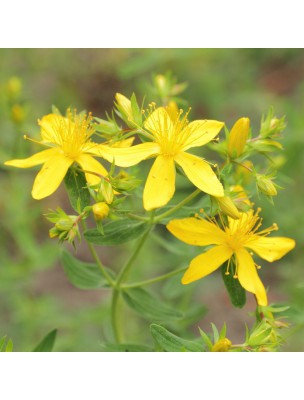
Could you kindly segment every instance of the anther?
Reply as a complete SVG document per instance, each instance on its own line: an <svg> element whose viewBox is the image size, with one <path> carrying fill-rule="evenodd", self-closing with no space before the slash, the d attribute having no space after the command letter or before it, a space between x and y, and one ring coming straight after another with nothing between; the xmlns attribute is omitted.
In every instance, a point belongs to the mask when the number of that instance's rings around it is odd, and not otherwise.
<svg viewBox="0 0 304 400"><path fill-rule="evenodd" d="M231 272L227 271L226 270L225 275L229 276L227 275L230 275L230 273Z"/></svg>
<svg viewBox="0 0 304 400"><path fill-rule="evenodd" d="M236 279L239 277L235 274L234 276L233 274L233 278Z"/></svg>

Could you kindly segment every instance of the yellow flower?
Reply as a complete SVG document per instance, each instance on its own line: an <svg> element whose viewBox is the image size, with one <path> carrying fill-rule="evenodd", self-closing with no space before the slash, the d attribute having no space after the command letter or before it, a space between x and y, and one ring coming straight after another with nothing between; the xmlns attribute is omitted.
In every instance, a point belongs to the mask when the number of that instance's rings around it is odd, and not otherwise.
<svg viewBox="0 0 304 400"><path fill-rule="evenodd" d="M250 292L255 294L258 304L263 306L267 305L267 298L266 291L257 273L257 265L253 262L252 254L248 250L252 250L260 257L270 262L278 260L295 247L295 240L283 237L266 237L271 231L279 229L276 224L264 230L256 232L261 225L261 220L258 216L260 209L255 214L252 209L246 213L241 213L240 219L236 220L228 218L228 225L221 228L216 224L215 220L208 221L204 219L190 218L170 221L167 227L170 232L179 239L188 244L200 246L216 245L216 246L199 255L192 260L182 279L182 284L187 284L204 277L214 271L229 259L226 274L230 274L230 269L235 269L232 271L234 278L238 279L243 288ZM235 264L235 268L231 268L231 264ZM233 263L230 262L234 259Z"/></svg>
<svg viewBox="0 0 304 400"><path fill-rule="evenodd" d="M35 179L32 191L33 198L40 199L47 197L56 191L63 179L69 167L75 162L79 164L85 172L87 182L91 185L96 185L100 180L99 175L105 176L108 174L105 168L96 160L92 156L101 156L97 150L100 145L91 141L91 136L94 132L94 128L91 124L92 116L77 115L69 110L66 118L56 114L48 114L38 121L41 128L41 141L37 143L50 147L26 159L16 159L5 162L4 164L20 168L27 168L42 164L44 165Z"/></svg>
<svg viewBox="0 0 304 400"><path fill-rule="evenodd" d="M110 162L114 159L116 166L127 167L137 164L143 160L152 157L157 157L151 169L144 190L143 197L144 209L149 210L161 207L167 204L173 196L175 191L175 162L182 167L184 172L192 183L203 191L217 197L224 196L223 187L208 163L199 157L186 152L189 148L202 146L214 139L224 125L222 122L211 120L199 120L188 123L187 114L181 118L181 112L176 113L176 119L172 114L172 107L168 110L163 107L159 107L152 112L146 120L144 124L144 128L151 133L149 135L152 141L133 146L127 149L102 149L100 154Z"/></svg>

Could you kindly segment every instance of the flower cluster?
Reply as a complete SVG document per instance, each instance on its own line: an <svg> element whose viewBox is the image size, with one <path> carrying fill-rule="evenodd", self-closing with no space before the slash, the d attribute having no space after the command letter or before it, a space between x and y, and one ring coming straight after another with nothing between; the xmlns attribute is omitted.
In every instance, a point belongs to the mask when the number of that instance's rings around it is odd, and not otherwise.
<svg viewBox="0 0 304 400"><path fill-rule="evenodd" d="M190 111L179 109L176 103L170 99L170 92L159 75L156 83L161 94L164 90L168 105L157 107L155 103L150 103L146 109L140 108L134 95L130 98L116 93L114 113L106 120L96 118L89 114L68 110L64 116L54 112L44 116L38 123L40 127L40 140L26 138L46 148L28 158L6 161L6 165L21 168L28 168L43 164L35 179L32 191L33 199L42 199L54 193L71 170L84 178L79 190L84 191L95 200L93 206L86 201L82 204L83 195L78 193L79 202L74 202L74 207L80 215L93 213L100 234L105 235L102 226L107 218L118 219L124 216L142 221L149 220L146 216L135 215L122 205L132 190L141 182L123 169L116 173L117 167L128 168L150 159L154 159L143 189L142 199L144 210L151 212L167 205L174 197L176 186L176 172L182 174L196 189L195 195L208 194L211 206L202 218L197 214L180 219L174 217L173 208L171 220L166 224L168 230L178 239L192 246L213 246L192 260L182 279L184 285L204 277L226 263L226 276L232 275L244 289L256 296L258 305L266 306L268 302L266 290L257 273L259 267L252 258L253 252L266 261L275 262L295 247L295 240L283 237L269 237L270 232L278 229L276 223L264 230L259 230L262 220L259 216L260 209L255 210L249 194L243 186L249 181L255 181L257 190L270 198L277 195L273 174L257 170L248 157L264 148L264 152L280 148L280 143L274 140L284 127L284 121L273 117L263 120L260 135L252 137L249 118L245 117L238 119L230 131L226 128L226 140L217 139L225 125L223 121L204 119L189 121ZM48 219L56 223L50 232L51 236L71 242L80 235L77 224L81 218L67 215L60 209L59 215L54 214ZM213 150L224 160L220 167L204 158L203 147ZM115 114L125 123L126 127L122 127L117 123Z"/></svg>

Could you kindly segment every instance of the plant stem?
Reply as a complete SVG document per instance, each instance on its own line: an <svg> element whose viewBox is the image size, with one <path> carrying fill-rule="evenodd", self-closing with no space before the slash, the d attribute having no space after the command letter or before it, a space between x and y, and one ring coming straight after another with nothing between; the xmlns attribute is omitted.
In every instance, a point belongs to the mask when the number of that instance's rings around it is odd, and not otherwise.
<svg viewBox="0 0 304 400"><path fill-rule="evenodd" d="M99 257L94 247L91 243L87 241L87 244L92 255L96 263L104 277L112 288L113 287L115 286L115 283L111 277L106 270ZM86 225L84 220L81 220L82 226L85 231L86 229Z"/></svg>
<svg viewBox="0 0 304 400"><path fill-rule="evenodd" d="M158 282L166 279L176 275L181 272L183 272L189 267L183 267L181 268L170 272L151 279L143 281L137 282L130 284L125 284L120 286L122 290L123 289L128 289L140 287Z"/></svg>
<svg viewBox="0 0 304 400"><path fill-rule="evenodd" d="M160 221L164 218L170 215L185 205L193 199L199 194L201 193L201 191L200 189L196 189L196 190L183 200L179 203L173 207L169 210L161 214L154 219L154 223L158 223Z"/></svg>
<svg viewBox="0 0 304 400"><path fill-rule="evenodd" d="M113 288L112 300L111 305L111 319L114 335L118 344L122 341L122 334L119 328L119 319L118 304L119 296L121 288L121 284L127 277L134 262L146 240L149 234L149 233L153 226L153 215L150 221L150 226L140 239L137 244L131 256L127 262L118 275L117 279Z"/></svg>

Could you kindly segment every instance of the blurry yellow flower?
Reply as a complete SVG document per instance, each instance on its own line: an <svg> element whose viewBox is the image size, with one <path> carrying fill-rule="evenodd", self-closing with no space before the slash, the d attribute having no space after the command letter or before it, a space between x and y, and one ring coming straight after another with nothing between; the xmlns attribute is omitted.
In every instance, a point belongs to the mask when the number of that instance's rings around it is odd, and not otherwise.
<svg viewBox="0 0 304 400"><path fill-rule="evenodd" d="M94 128L91 124L92 116L77 115L68 110L67 118L56 114L48 114L38 121L41 128L41 141L37 143L50 147L28 158L11 160L4 163L8 165L20 168L27 168L42 164L44 165L35 179L32 191L33 198L40 199L47 197L56 191L63 179L69 167L75 162L79 164L85 172L87 182L92 185L96 185L101 180L98 175L105 176L108 174L106 170L93 156L100 156L100 152L96 152L100 145L91 141L91 136L94 132Z"/></svg>
<svg viewBox="0 0 304 400"><path fill-rule="evenodd" d="M283 237L266 237L271 231L279 229L276 224L264 230L256 232L261 225L261 220L258 216L259 209L255 214L252 209L246 213L241 213L241 218L237 220L228 218L228 226L219 227L214 220L210 222L204 219L188 218L170 221L167 227L170 232L179 239L188 244L200 246L216 245L216 246L199 255L192 260L182 279L182 284L187 284L204 277L214 271L229 259L226 274L230 273L231 260L234 258L235 269L233 272L234 278L238 279L244 289L255 294L258 304L263 306L267 305L267 297L265 289L257 273L257 266L254 262L250 252L246 249L252 250L259 256L267 261L272 262L279 259L295 247L295 240Z"/></svg>
<svg viewBox="0 0 304 400"><path fill-rule="evenodd" d="M242 153L246 144L246 142L248 138L250 126L250 122L249 118L247 118L243 117L243 118L238 119L232 128L228 139L228 153L230 157L239 157Z"/></svg>
<svg viewBox="0 0 304 400"><path fill-rule="evenodd" d="M222 122L210 120L199 120L189 123L187 119L187 113L182 119L180 111L176 115L176 119L172 118L172 108L168 109L161 107L154 110L145 121L144 125L145 129L151 133L152 142L148 142L133 146L127 149L104 149L100 154L110 162L115 160L115 164L122 167L126 167L138 164L141 161L150 157L157 157L150 171L144 190L143 198L144 208L150 210L166 205L173 196L175 189L175 162L180 165L191 182L201 190L214 196L223 196L224 193L222 185L208 163L199 157L186 152L189 148L202 146L212 140L219 132L224 125Z"/></svg>

